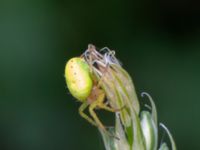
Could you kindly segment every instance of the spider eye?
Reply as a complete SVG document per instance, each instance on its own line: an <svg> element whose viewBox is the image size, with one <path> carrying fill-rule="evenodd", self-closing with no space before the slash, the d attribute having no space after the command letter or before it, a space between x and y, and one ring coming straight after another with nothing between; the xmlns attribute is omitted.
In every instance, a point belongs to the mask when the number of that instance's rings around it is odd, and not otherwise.
<svg viewBox="0 0 200 150"><path fill-rule="evenodd" d="M90 75L90 72L88 64L81 58L76 57L71 59L66 63L65 70L65 77L67 86L70 92L77 100L81 101L85 101L90 94L92 89L93 84L92 79Z"/></svg>

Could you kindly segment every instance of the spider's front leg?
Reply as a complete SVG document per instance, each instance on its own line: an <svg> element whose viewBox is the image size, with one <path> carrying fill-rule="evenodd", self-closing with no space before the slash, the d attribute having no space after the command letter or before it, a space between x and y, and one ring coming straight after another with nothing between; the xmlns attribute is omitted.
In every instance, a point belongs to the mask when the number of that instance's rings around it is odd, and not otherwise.
<svg viewBox="0 0 200 150"><path fill-rule="evenodd" d="M115 138L118 139L119 139L119 138L107 131L106 128L100 120L94 110L95 108L99 108L112 112L120 111L115 109L114 109L107 106L104 102L105 98L105 94L103 90L99 89L96 89L98 94L98 96L95 101L91 104L90 103L89 110L90 114L93 118L96 123L97 126L106 133L110 136Z"/></svg>
<svg viewBox="0 0 200 150"><path fill-rule="evenodd" d="M100 92L100 94L98 90L98 96L95 101L90 104L89 108L89 112L90 114L93 118L97 126L103 130L104 131L106 131L105 127L100 120L94 110L95 108L99 107L99 104L102 103L103 103L105 97L105 93L104 92Z"/></svg>
<svg viewBox="0 0 200 150"><path fill-rule="evenodd" d="M86 102L84 102L79 108L79 114L90 123L95 126L97 126L96 122L92 120L89 116L84 113L84 110L88 107L88 103Z"/></svg>
<svg viewBox="0 0 200 150"><path fill-rule="evenodd" d="M104 102L105 96L105 92L104 94L103 90L99 90L100 92L99 96L99 100L96 101L98 101L97 105L99 109L100 108L110 112L114 112L112 113L117 112L118 112L122 110L125 106L124 106L120 108L116 108L107 106L108 105Z"/></svg>

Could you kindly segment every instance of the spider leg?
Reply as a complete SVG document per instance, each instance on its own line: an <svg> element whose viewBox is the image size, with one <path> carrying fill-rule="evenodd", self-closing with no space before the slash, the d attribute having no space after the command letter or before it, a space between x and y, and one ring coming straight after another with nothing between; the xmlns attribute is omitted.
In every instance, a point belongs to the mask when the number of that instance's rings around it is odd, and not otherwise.
<svg viewBox="0 0 200 150"><path fill-rule="evenodd" d="M103 92L101 93L100 94L96 101L93 102L89 107L89 111L91 116L92 116L96 123L99 128L109 136L110 136L117 139L118 141L119 139L119 138L111 133L107 131L106 127L105 127L98 117L94 110L96 108L100 106L101 106L101 103L102 105L105 97L105 93Z"/></svg>
<svg viewBox="0 0 200 150"><path fill-rule="evenodd" d="M79 108L79 113L81 116L82 117L88 121L90 123L95 126L97 126L97 123L96 125L95 121L92 120L89 116L84 113L84 111L87 107L89 104L86 102L82 104Z"/></svg>
<svg viewBox="0 0 200 150"><path fill-rule="evenodd" d="M110 112L117 112L122 110L125 106L124 106L120 108L116 108L107 106L107 103L104 103L105 95L105 94L101 89L100 96L101 96L98 102L97 106L102 109L106 110Z"/></svg>
<svg viewBox="0 0 200 150"><path fill-rule="evenodd" d="M115 108L107 106L105 103L99 103L98 106L99 108L112 112L117 112L121 111L124 107L124 106L120 108Z"/></svg>
<svg viewBox="0 0 200 150"><path fill-rule="evenodd" d="M119 138L108 131L107 132L106 128L99 119L94 110L97 106L99 104L96 103L94 103L90 105L89 110L89 111L91 115L94 119L98 127L109 136L114 138L118 140L119 140Z"/></svg>
<svg viewBox="0 0 200 150"><path fill-rule="evenodd" d="M103 80L105 77L106 72L104 72L103 71L102 75L101 75L97 85L98 88L102 87L101 86L101 82L102 84ZM107 64L105 67L105 71L107 71L107 70L109 67Z"/></svg>
<svg viewBox="0 0 200 150"><path fill-rule="evenodd" d="M95 121L98 127L99 127L103 130L105 130L105 127L99 119L97 115L94 110L97 106L97 105L98 104L94 103L90 105L89 110L89 111L91 115Z"/></svg>
<svg viewBox="0 0 200 150"><path fill-rule="evenodd" d="M93 118L95 121L97 126L103 130L106 131L105 127L99 119L94 110L94 109L98 107L99 103L102 103L104 101L105 95L104 93L103 93L99 95L97 99L98 100L95 100L91 105L90 103L89 110L90 114Z"/></svg>

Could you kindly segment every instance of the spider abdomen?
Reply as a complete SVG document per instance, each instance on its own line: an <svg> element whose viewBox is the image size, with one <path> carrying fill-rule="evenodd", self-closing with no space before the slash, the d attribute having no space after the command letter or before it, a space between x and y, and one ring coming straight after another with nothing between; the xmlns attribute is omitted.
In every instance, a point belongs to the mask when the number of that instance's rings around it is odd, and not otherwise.
<svg viewBox="0 0 200 150"><path fill-rule="evenodd" d="M92 88L93 84L92 79L90 75L90 72L88 64L86 63L84 59L77 57L71 59L66 63L65 72L65 77L68 88L70 92L77 100L82 101L80 102L86 101L87 97L90 95Z"/></svg>

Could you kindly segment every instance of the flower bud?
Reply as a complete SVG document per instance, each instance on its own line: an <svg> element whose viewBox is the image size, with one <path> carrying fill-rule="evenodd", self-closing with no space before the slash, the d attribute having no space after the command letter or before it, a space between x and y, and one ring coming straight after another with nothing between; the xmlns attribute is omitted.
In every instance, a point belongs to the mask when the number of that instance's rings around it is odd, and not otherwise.
<svg viewBox="0 0 200 150"><path fill-rule="evenodd" d="M159 149L160 150L169 150L169 149L166 143L162 143L162 144Z"/></svg>
<svg viewBox="0 0 200 150"><path fill-rule="evenodd" d="M141 114L141 126L145 142L146 148L146 150L155 150L157 147L157 129L151 115L148 111L142 111Z"/></svg>

